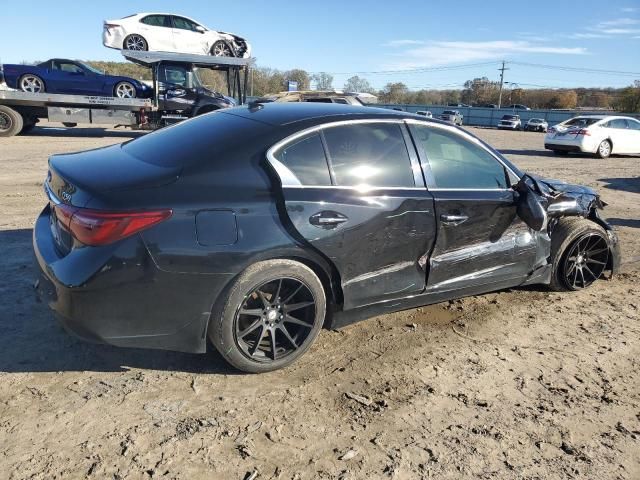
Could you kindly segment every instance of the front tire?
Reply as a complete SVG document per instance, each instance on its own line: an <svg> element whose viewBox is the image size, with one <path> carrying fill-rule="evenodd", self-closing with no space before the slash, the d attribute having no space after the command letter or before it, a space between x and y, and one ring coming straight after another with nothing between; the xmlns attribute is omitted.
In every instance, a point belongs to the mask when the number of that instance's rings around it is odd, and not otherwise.
<svg viewBox="0 0 640 480"><path fill-rule="evenodd" d="M124 81L116 84L114 88L114 97L126 99L127 98L136 98L137 94L135 86L129 82Z"/></svg>
<svg viewBox="0 0 640 480"><path fill-rule="evenodd" d="M608 265L610 252L606 232L601 226L590 220L579 218L561 219L551 235L552 276L550 284L550 288L556 291L566 291L579 290L588 287L602 276Z"/></svg>
<svg viewBox="0 0 640 480"><path fill-rule="evenodd" d="M144 51L148 51L148 44L144 37L140 35L136 34L131 34L124 39L123 46L123 50Z"/></svg>
<svg viewBox="0 0 640 480"><path fill-rule="evenodd" d="M305 265L295 261L279 259L256 263L245 270L232 285L227 295L213 311L208 330L208 337L221 355L232 365L240 370L251 373L267 372L288 366L305 353L317 336L323 324L326 312L326 296L322 283L313 271Z"/></svg>
<svg viewBox="0 0 640 480"><path fill-rule="evenodd" d="M18 86L21 91L29 93L43 93L46 91L44 82L39 76L32 74L26 74L19 79Z"/></svg>
<svg viewBox="0 0 640 480"><path fill-rule="evenodd" d="M608 140L603 140L598 147L597 151L596 153L598 157L604 159L604 158L608 158L611 154L612 146L610 141Z"/></svg>
<svg viewBox="0 0 640 480"><path fill-rule="evenodd" d="M221 57L235 57L235 54L229 43L223 40L217 40L211 48L210 53L212 56Z"/></svg>

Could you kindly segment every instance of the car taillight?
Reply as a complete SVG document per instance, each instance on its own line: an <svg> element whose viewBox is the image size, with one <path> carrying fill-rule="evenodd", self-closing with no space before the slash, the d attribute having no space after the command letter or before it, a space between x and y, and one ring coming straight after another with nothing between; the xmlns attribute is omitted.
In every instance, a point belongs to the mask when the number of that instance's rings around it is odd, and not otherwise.
<svg viewBox="0 0 640 480"><path fill-rule="evenodd" d="M105 23L104 26L105 30L106 29L116 28L120 26L121 25L115 24L109 24Z"/></svg>
<svg viewBox="0 0 640 480"><path fill-rule="evenodd" d="M127 212L113 212L78 208L63 204L54 205L56 216L77 240L86 245L95 246L106 245L125 238L152 226L172 216L172 210L168 209L149 211Z"/></svg>
<svg viewBox="0 0 640 480"><path fill-rule="evenodd" d="M587 129L581 129L577 131L576 135L581 135L590 136L590 131Z"/></svg>

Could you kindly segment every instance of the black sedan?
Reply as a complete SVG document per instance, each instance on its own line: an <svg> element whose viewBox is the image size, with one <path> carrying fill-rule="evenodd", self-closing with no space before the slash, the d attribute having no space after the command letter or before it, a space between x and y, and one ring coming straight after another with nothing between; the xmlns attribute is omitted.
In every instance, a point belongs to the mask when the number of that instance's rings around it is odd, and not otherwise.
<svg viewBox="0 0 640 480"><path fill-rule="evenodd" d="M42 272L37 287L66 328L85 339L122 346L205 352L208 338L227 361L246 372L263 372L289 365L310 347L323 325L334 328L371 316L519 285L546 284L557 290L582 290L619 265L617 237L598 212L604 205L592 189L526 175L484 142L456 126L404 112L352 106L303 104L257 104L211 113L125 143L86 152L52 156L45 188L50 201L35 223L34 250Z"/></svg>

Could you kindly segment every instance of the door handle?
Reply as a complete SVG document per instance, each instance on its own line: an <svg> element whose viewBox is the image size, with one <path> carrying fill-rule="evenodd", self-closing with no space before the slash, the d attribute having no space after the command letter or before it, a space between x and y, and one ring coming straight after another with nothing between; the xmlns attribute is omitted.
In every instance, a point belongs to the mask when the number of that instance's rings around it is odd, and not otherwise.
<svg viewBox="0 0 640 480"><path fill-rule="evenodd" d="M339 225L348 221L348 217L345 216L337 212L329 211L325 211L314 214L309 219L310 223L315 226L326 229L330 229L338 227Z"/></svg>
<svg viewBox="0 0 640 480"><path fill-rule="evenodd" d="M468 220L469 216L464 215L442 214L440 218L443 224L455 226L459 225L463 223Z"/></svg>

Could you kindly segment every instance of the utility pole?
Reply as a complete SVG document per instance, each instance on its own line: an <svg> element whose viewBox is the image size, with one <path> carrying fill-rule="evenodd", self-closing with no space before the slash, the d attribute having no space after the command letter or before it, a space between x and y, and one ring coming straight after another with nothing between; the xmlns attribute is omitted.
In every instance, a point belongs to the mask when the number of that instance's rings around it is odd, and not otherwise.
<svg viewBox="0 0 640 480"><path fill-rule="evenodd" d="M509 68L505 68L505 63L506 63L503 59L502 64L502 68L498 69L501 73L500 78L500 86L498 104L498 108L501 108L501 104L503 88L504 80L504 74L505 70L509 70Z"/></svg>

